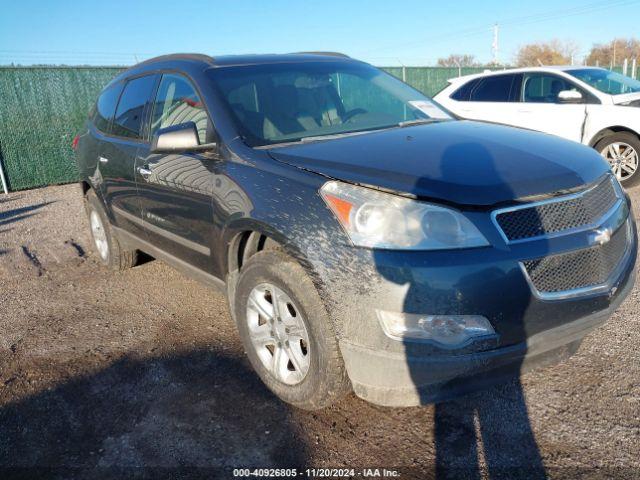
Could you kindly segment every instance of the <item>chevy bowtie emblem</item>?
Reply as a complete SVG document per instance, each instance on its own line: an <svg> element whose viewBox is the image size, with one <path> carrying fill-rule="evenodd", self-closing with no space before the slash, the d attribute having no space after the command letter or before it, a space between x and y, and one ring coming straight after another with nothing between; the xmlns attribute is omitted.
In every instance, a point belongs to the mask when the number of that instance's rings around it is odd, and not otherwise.
<svg viewBox="0 0 640 480"><path fill-rule="evenodd" d="M590 239L590 243L596 245L594 244L602 245L607 243L610 241L612 233L612 229L608 228L597 230L591 234Z"/></svg>

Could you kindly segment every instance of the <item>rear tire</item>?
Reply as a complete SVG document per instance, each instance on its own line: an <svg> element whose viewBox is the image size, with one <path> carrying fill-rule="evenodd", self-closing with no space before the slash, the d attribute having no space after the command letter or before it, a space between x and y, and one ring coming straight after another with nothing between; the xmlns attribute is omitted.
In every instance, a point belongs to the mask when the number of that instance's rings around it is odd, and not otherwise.
<svg viewBox="0 0 640 480"><path fill-rule="evenodd" d="M631 187L640 184L640 173L638 173L640 156L640 138L629 132L619 132L607 136L601 140L595 145L595 149L609 162L613 172L624 187Z"/></svg>
<svg viewBox="0 0 640 480"><path fill-rule="evenodd" d="M122 248L121 244L111 226L102 204L92 189L85 194L85 206L89 220L91 234L93 242L93 246L101 263L116 271L121 271L132 267L136 265L138 254L137 250L127 250Z"/></svg>
<svg viewBox="0 0 640 480"><path fill-rule="evenodd" d="M269 250L256 253L243 265L237 284L234 304L232 309L245 350L253 367L266 386L282 400L303 409L314 410L328 406L351 390L350 384L339 349L333 326L314 284L304 270L297 262L280 250Z"/></svg>

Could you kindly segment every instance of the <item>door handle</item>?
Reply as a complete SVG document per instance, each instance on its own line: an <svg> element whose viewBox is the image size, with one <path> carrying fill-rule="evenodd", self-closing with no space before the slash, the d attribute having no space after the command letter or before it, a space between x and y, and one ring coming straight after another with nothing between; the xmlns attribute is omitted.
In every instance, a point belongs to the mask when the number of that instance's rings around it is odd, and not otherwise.
<svg viewBox="0 0 640 480"><path fill-rule="evenodd" d="M137 170L138 172L145 180L153 173L152 170L148 169L144 167L138 167Z"/></svg>
<svg viewBox="0 0 640 480"><path fill-rule="evenodd" d="M98 159L99 161L99 162L104 164L108 163L109 160L106 158L101 156L100 155Z"/></svg>

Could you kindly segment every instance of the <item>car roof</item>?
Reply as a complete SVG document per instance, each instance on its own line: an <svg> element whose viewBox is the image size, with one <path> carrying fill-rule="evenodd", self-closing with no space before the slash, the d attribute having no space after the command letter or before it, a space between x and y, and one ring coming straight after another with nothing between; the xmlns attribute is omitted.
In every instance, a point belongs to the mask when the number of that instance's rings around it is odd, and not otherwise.
<svg viewBox="0 0 640 480"><path fill-rule="evenodd" d="M343 54L330 52L298 52L300 53L277 54L261 54L239 55L228 55L216 57L213 62L212 67L221 67L264 64L287 63L313 62L322 61L334 61L338 60L357 61Z"/></svg>
<svg viewBox="0 0 640 480"><path fill-rule="evenodd" d="M567 72L572 70L587 69L597 69L604 70L600 67L582 66L575 66L567 65L565 66L550 66L528 67L511 68L500 70L490 71L452 78L447 81L450 83L456 83L465 82L472 79L481 77L511 73L536 72L554 72L563 71Z"/></svg>
<svg viewBox="0 0 640 480"><path fill-rule="evenodd" d="M158 56L139 63L125 70L115 77L105 88L131 77L160 69L171 69L178 68L186 71L195 70L202 71L206 69L250 65L284 63L296 63L326 61L337 61L360 62L341 53L335 52L298 52L282 54L255 54L212 56L196 53L180 53Z"/></svg>

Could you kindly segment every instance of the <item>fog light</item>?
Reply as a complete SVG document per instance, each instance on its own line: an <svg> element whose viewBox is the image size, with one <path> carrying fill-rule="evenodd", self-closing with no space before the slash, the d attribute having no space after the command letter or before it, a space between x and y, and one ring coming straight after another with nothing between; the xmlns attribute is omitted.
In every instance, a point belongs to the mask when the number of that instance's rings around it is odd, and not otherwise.
<svg viewBox="0 0 640 480"><path fill-rule="evenodd" d="M475 337L490 335L496 333L486 317L475 315L423 315L392 312L377 310L377 314L381 325L387 336L397 340L412 339L419 339L430 340L448 346L460 345Z"/></svg>

